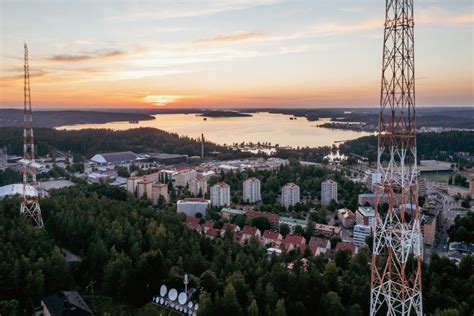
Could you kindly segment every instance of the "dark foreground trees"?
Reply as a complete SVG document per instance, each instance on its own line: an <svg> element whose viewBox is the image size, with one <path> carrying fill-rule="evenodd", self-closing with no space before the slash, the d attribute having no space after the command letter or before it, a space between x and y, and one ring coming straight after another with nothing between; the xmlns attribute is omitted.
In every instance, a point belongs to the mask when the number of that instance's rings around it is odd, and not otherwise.
<svg viewBox="0 0 474 316"><path fill-rule="evenodd" d="M337 263L323 258L310 258L306 270L301 263L301 254L292 252L281 257L268 259L264 250L255 239L245 247L235 244L227 234L225 239L210 240L186 228L180 215L176 214L173 206L157 213L146 201L134 199L124 191L101 185L81 185L53 192L49 198L42 200L43 216L45 220L45 230L37 230L18 215L18 199L8 199L0 201L0 314L15 315L38 305L41 298L61 289L77 288L91 302L86 286L94 279L96 296L109 297L116 303L140 306L150 301L151 296L157 293L162 283L182 289L182 277L185 272L190 274L190 288L197 287L203 290L195 299L201 301L200 315L222 315L222 310L231 315L358 315L368 314L370 277L367 251L362 251L345 263L341 254ZM425 310L429 315L439 308L438 314L451 308L460 315L472 315L474 294L473 257L467 257L457 266L447 259L433 256L429 266L424 267L424 288ZM66 248L82 257L79 263L66 263L58 247ZM109 313L120 314L115 304L110 304ZM286 267L289 260L296 263L291 271Z"/></svg>

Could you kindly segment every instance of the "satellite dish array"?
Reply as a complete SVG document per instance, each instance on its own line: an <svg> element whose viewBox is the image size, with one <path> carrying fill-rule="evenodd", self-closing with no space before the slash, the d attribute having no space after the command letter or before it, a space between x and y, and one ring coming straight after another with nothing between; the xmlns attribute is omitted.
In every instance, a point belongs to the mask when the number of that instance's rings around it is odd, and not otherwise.
<svg viewBox="0 0 474 316"><path fill-rule="evenodd" d="M184 314L184 315L195 316L197 315L197 311L199 307L199 304L188 300L188 295L184 292L179 293L179 296L177 290L173 288L168 291L168 288L163 284L160 288L159 295L154 297L153 298L153 303L157 304Z"/></svg>

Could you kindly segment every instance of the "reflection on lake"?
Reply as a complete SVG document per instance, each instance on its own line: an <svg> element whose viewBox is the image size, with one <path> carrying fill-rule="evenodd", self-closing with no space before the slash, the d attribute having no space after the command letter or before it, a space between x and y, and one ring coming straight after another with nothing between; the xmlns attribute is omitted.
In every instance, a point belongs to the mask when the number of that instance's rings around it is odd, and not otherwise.
<svg viewBox="0 0 474 316"><path fill-rule="evenodd" d="M321 128L317 126L330 120L325 118L315 122L308 121L304 118L291 119L288 115L264 113L255 113L250 117L218 118L210 118L204 119L193 114L162 114L154 115L155 120L140 121L138 124L126 122L114 122L102 124L83 124L59 127L58 129L76 130L88 128L107 128L115 130L123 130L141 127L151 127L192 137L197 139L203 132L207 140L220 144L228 144L246 142L260 143L269 142L274 145L297 147L307 147L330 146L336 142L350 140L371 134L367 132Z"/></svg>

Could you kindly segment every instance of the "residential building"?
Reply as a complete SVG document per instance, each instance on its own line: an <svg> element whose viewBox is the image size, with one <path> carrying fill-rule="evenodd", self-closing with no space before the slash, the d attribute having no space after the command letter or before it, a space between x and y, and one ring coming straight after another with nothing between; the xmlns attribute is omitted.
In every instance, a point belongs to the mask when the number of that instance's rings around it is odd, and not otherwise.
<svg viewBox="0 0 474 316"><path fill-rule="evenodd" d="M175 175L175 186L180 187L186 187L189 185L189 181L196 178L197 176L197 172L193 169L189 169L181 171Z"/></svg>
<svg viewBox="0 0 474 316"><path fill-rule="evenodd" d="M371 170L367 170L369 171L366 171L366 176L367 180L366 184L370 191L374 192L374 187L379 181L380 183L381 175L381 174L376 171Z"/></svg>
<svg viewBox="0 0 474 316"><path fill-rule="evenodd" d="M247 203L255 203L260 201L261 199L261 184L260 180L254 177L246 179L243 183L243 201Z"/></svg>
<svg viewBox="0 0 474 316"><path fill-rule="evenodd" d="M311 237L310 241L308 246L313 256L324 255L327 251L331 249L331 244L329 240L327 239L319 238L315 237Z"/></svg>
<svg viewBox="0 0 474 316"><path fill-rule="evenodd" d="M214 206L221 207L230 205L230 186L223 182L221 182L214 185L210 188L210 194L211 204Z"/></svg>
<svg viewBox="0 0 474 316"><path fill-rule="evenodd" d="M364 225L372 227L375 223L375 212L373 208L371 207L367 207L359 206L356 212L356 224L360 225Z"/></svg>
<svg viewBox="0 0 474 316"><path fill-rule="evenodd" d="M151 189L151 198L153 202L154 205L158 204L158 202L160 195L164 197L165 202L169 202L168 186L167 184L161 183L153 183Z"/></svg>
<svg viewBox="0 0 474 316"><path fill-rule="evenodd" d="M54 316L71 315L85 315L83 316L93 315L92 311L77 291L62 291L47 297L41 300L41 306L35 309L34 315Z"/></svg>
<svg viewBox="0 0 474 316"><path fill-rule="evenodd" d="M354 226L353 235L353 241L355 245L359 247L365 245L366 243L366 238L371 235L372 231L371 226L363 225L359 225L359 224Z"/></svg>
<svg viewBox="0 0 474 316"><path fill-rule="evenodd" d="M127 191L135 195L136 197L137 191L137 186L138 182L144 180L142 179L144 178L135 176L133 177L129 177L127 180Z"/></svg>
<svg viewBox="0 0 474 316"><path fill-rule="evenodd" d="M222 228L221 230L221 234L220 234L222 238L224 238L225 232L228 230L234 234L234 235L240 231L241 230L239 226L235 224L225 223L224 223Z"/></svg>
<svg viewBox="0 0 474 316"><path fill-rule="evenodd" d="M259 229L253 226L244 226L241 231L237 233L235 237L239 243L240 242L242 244L249 240L249 239L253 237L257 238L257 239L261 237L261 233Z"/></svg>
<svg viewBox="0 0 474 316"><path fill-rule="evenodd" d="M189 191L195 196L199 196L199 195L203 196L207 193L208 187L207 179L203 176L201 175L197 175L197 177L193 179L189 180L188 185L189 183Z"/></svg>
<svg viewBox="0 0 474 316"><path fill-rule="evenodd" d="M300 226L304 229L308 228L307 227L307 219L296 219L298 218L280 216L279 225L285 224L289 226L290 230L290 232L294 232L296 226Z"/></svg>
<svg viewBox="0 0 474 316"><path fill-rule="evenodd" d="M202 229L200 223L200 219L195 217L196 216L187 216L186 219L186 224L189 229L195 230L199 232L201 232Z"/></svg>
<svg viewBox="0 0 474 316"><path fill-rule="evenodd" d="M338 242L336 245L335 250L336 252L342 250L348 250L350 251L352 256L353 256L357 253L357 249L355 245L356 244L345 242Z"/></svg>
<svg viewBox="0 0 474 316"><path fill-rule="evenodd" d="M184 198L186 199L178 200L177 203L177 212L186 214L188 216L194 216L199 213L203 215L205 215L207 209L209 205L209 200L208 200L201 198Z"/></svg>
<svg viewBox="0 0 474 316"><path fill-rule="evenodd" d="M286 251L290 251L296 248L300 250L301 253L303 253L306 247L306 243L304 237L302 236L291 234L287 234L283 242L283 247Z"/></svg>
<svg viewBox="0 0 474 316"><path fill-rule="evenodd" d="M336 201L337 202L338 201L337 196L337 182L331 179L330 179L323 181L321 185L321 204L324 206L328 206L332 200Z"/></svg>
<svg viewBox="0 0 474 316"><path fill-rule="evenodd" d="M272 229L277 230L279 229L280 221L280 216L276 214L265 212L250 210L246 212L247 219L251 220L258 217L263 217L267 218L270 224Z"/></svg>
<svg viewBox="0 0 474 316"><path fill-rule="evenodd" d="M263 245L271 245L272 247L276 247L281 245L283 237L282 236L278 231L274 230L265 230L262 236L262 241Z"/></svg>
<svg viewBox="0 0 474 316"><path fill-rule="evenodd" d="M282 187L282 189L281 204L286 208L288 208L295 205L300 202L300 187L297 185L293 183L289 183Z"/></svg>
<svg viewBox="0 0 474 316"><path fill-rule="evenodd" d="M337 211L337 215L339 220L344 228L352 228L355 224L356 219L356 215L350 210L346 208L342 208Z"/></svg>
<svg viewBox="0 0 474 316"><path fill-rule="evenodd" d="M327 238L336 237L341 237L341 231L342 231L341 227L316 223L315 225L314 223L315 233L317 235L322 235Z"/></svg>
<svg viewBox="0 0 474 316"><path fill-rule="evenodd" d="M143 179L137 182L137 197L140 198L142 198L146 193L147 198L152 198L152 189L153 181L149 180L146 178Z"/></svg>
<svg viewBox="0 0 474 316"><path fill-rule="evenodd" d="M237 209L227 208L222 208L220 211L221 217L226 219L230 221L236 216L239 215L245 215L245 211Z"/></svg>
<svg viewBox="0 0 474 316"><path fill-rule="evenodd" d="M421 218L421 232L422 230L424 244L431 246L435 246L436 226L437 221L435 216L427 215L423 214Z"/></svg>

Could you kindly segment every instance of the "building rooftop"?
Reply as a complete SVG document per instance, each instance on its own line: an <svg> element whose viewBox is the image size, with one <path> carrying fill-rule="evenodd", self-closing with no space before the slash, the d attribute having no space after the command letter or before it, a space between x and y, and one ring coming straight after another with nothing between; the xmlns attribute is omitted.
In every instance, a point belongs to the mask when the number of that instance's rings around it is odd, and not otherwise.
<svg viewBox="0 0 474 316"><path fill-rule="evenodd" d="M283 189L288 189L299 188L299 186L297 184L293 183L289 183L285 185L284 184Z"/></svg>
<svg viewBox="0 0 474 316"><path fill-rule="evenodd" d="M220 183L217 183L211 187L229 188L230 187L227 183L223 182L218 182Z"/></svg>
<svg viewBox="0 0 474 316"><path fill-rule="evenodd" d="M137 160L138 156L138 155L130 151L126 151L124 152L100 153L93 156L90 160L100 163L118 163Z"/></svg>
<svg viewBox="0 0 474 316"><path fill-rule="evenodd" d="M307 220L305 219L301 219L290 217L288 217L280 216L280 222L289 223L291 223L304 226L305 225L307 225Z"/></svg>
<svg viewBox="0 0 474 316"><path fill-rule="evenodd" d="M74 315L93 315L92 311L82 298L77 291L61 291L51 296L47 297L42 300L44 304L50 313L51 316Z"/></svg>
<svg viewBox="0 0 474 316"><path fill-rule="evenodd" d="M343 250L350 250L354 255L356 248L355 244L346 242L338 242L336 245L335 249L336 251Z"/></svg>
<svg viewBox="0 0 474 316"><path fill-rule="evenodd" d="M245 214L245 211L237 209L227 208L222 208L220 212L223 212L236 215L241 215Z"/></svg>
<svg viewBox="0 0 474 316"><path fill-rule="evenodd" d="M278 231L274 230L265 230L262 237L268 239L276 240L281 238L281 234Z"/></svg>
<svg viewBox="0 0 474 316"><path fill-rule="evenodd" d="M357 211L358 212L365 217L371 217L375 216L375 211L372 207L368 207L360 206Z"/></svg>
<svg viewBox="0 0 474 316"><path fill-rule="evenodd" d="M198 203L196 202L205 203L209 203L209 200L202 198L185 198L181 200L178 200L177 202L178 204L187 203Z"/></svg>

